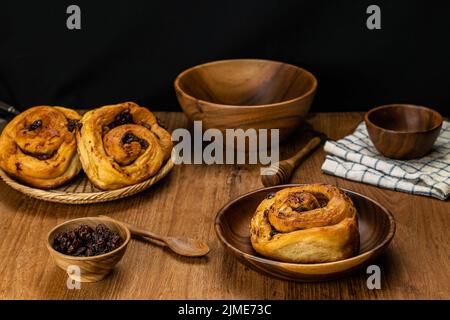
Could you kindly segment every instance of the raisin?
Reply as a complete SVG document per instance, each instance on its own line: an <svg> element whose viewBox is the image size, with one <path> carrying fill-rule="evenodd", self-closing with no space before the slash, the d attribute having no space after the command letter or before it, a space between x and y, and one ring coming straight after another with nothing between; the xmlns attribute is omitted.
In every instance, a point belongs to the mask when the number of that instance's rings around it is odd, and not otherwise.
<svg viewBox="0 0 450 320"><path fill-rule="evenodd" d="M133 118L129 109L127 109L123 111L116 116L113 122L111 122L108 126L109 129L112 129L118 126L120 126L126 124L130 124L134 123Z"/></svg>
<svg viewBox="0 0 450 320"><path fill-rule="evenodd" d="M91 235L93 231L93 229L86 225L81 225L78 229L78 233L79 237L83 240L87 240L90 239Z"/></svg>
<svg viewBox="0 0 450 320"><path fill-rule="evenodd" d="M69 132L73 132L75 128L78 128L79 126L79 122L77 120L69 119L68 120L68 127L67 127Z"/></svg>
<svg viewBox="0 0 450 320"><path fill-rule="evenodd" d="M109 231L108 227L104 224L103 225L102 223L97 225L96 230L97 234L103 234L108 232Z"/></svg>
<svg viewBox="0 0 450 320"><path fill-rule="evenodd" d="M293 211L300 213L309 211L310 209L304 206L300 205L299 207L295 208L293 208Z"/></svg>
<svg viewBox="0 0 450 320"><path fill-rule="evenodd" d="M75 241L77 237L77 236L75 232L76 228L75 230L69 231L67 235L68 239L71 241Z"/></svg>
<svg viewBox="0 0 450 320"><path fill-rule="evenodd" d="M81 247L79 248L78 248L76 252L75 251L74 256L81 256L86 252L87 248L85 247Z"/></svg>
<svg viewBox="0 0 450 320"><path fill-rule="evenodd" d="M142 149L147 149L149 145L149 143L145 140L140 138L129 132L127 133L126 133L122 139L122 143L125 144L129 144L133 142L139 142L141 146Z"/></svg>
<svg viewBox="0 0 450 320"><path fill-rule="evenodd" d="M149 144L146 140L142 139L141 138L139 142L140 144L142 149L144 149L144 150L148 148Z"/></svg>
<svg viewBox="0 0 450 320"><path fill-rule="evenodd" d="M271 199L275 196L275 192L271 192L267 194L266 199Z"/></svg>
<svg viewBox="0 0 450 320"><path fill-rule="evenodd" d="M272 229L270 233L270 236L271 238L276 235L280 233L276 230L274 229Z"/></svg>
<svg viewBox="0 0 450 320"><path fill-rule="evenodd" d="M30 131L32 131L36 130L42 126L42 120L37 120L35 121L30 125L26 128Z"/></svg>
<svg viewBox="0 0 450 320"><path fill-rule="evenodd" d="M47 160L53 157L56 152L52 152L54 153L46 154L34 154L33 156L40 160Z"/></svg>
<svg viewBox="0 0 450 320"><path fill-rule="evenodd" d="M62 232L55 235L54 240L53 248L59 252L74 256L93 256L109 252L119 247L123 242L123 240L118 233L111 231L105 224L100 224L96 226L95 230L87 225L81 225L75 229Z"/></svg>
<svg viewBox="0 0 450 320"><path fill-rule="evenodd" d="M140 140L140 138L131 133L126 133L122 139L122 143L125 144L129 144L136 141L136 142Z"/></svg>

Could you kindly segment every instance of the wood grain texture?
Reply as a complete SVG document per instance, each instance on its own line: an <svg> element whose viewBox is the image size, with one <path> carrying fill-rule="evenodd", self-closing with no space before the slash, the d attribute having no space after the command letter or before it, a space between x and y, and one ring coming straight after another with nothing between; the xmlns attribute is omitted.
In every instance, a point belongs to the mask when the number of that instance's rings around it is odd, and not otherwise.
<svg viewBox="0 0 450 320"><path fill-rule="evenodd" d="M222 248L214 232L214 218L218 210L230 200L242 194L262 187L258 168L254 166L210 165L177 165L168 176L149 189L132 197L111 202L82 206L49 203L30 199L0 182L0 230L2 237L0 244L0 298L65 299L203 299L373 299L450 299L450 285L448 278L450 271L448 229L450 222L450 204L440 200L387 190L322 174L320 170L325 155L323 150L318 150L297 168L290 180L295 183L309 183L320 182L332 184L364 194L376 200L393 213L397 227L395 238L385 253L376 262L382 269L382 290L368 290L366 284L367 276L364 271L340 280L317 283L296 283L265 276L244 266ZM212 250L207 257L198 259L184 258L156 245L132 240L124 257L109 276L101 282L82 285L81 290L68 290L66 286L66 274L54 264L46 249L46 236L48 231L59 223L69 219L96 215L105 214L164 235L177 235L196 238L207 242ZM326 113L309 118L316 130L324 132L332 139L338 139L352 132L363 118L363 113ZM281 159L288 158L303 145L303 133L296 131L282 149ZM158 113L170 129L188 126L189 122L182 113Z"/></svg>
<svg viewBox="0 0 450 320"><path fill-rule="evenodd" d="M237 59L235 60L225 60L208 63L193 67L181 73L175 80L175 89L179 103L184 111L191 120L202 120L204 129L214 128L224 130L228 128L257 129L269 129L276 128L280 130L280 141L284 140L303 120L309 109L314 97L317 86L317 80L311 73L303 69L292 65L274 61L254 59Z"/></svg>
<svg viewBox="0 0 450 320"><path fill-rule="evenodd" d="M440 132L443 121L442 117L438 112L426 107L403 104L393 104L376 107L365 114L365 121L370 138L378 151L387 157L395 159L412 159L419 158L427 154L432 148Z"/></svg>

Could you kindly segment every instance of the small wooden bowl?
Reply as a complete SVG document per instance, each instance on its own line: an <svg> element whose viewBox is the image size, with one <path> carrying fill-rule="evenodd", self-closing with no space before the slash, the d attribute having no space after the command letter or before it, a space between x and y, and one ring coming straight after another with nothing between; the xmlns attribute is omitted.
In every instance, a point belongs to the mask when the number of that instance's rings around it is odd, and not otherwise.
<svg viewBox="0 0 450 320"><path fill-rule="evenodd" d="M182 109L190 120L202 120L203 129L215 128L223 131L228 128L257 129L280 129L280 142L284 139L301 123L308 111L313 100L317 86L317 80L310 72L290 64L266 60L250 59L238 59L212 62L193 67L181 73L175 80L175 88L177 97Z"/></svg>
<svg viewBox="0 0 450 320"><path fill-rule="evenodd" d="M443 120L441 115L437 112L429 108L420 106L404 104L393 104L376 107L365 114L365 121L369 135L375 147L380 153L389 158L398 159L412 159L422 157L430 151L440 132Z"/></svg>
<svg viewBox="0 0 450 320"><path fill-rule="evenodd" d="M351 274L366 265L376 257L388 246L395 234L395 221L389 211L373 200L352 191L344 190L352 199L358 211L359 216L360 252L357 256L347 259L329 263L307 264L286 263L266 258L258 254L251 245L249 228L251 219L259 203L266 197L269 192L276 192L282 189L299 185L291 184L260 189L243 195L229 203L218 212L215 222L215 230L220 240L227 250L237 257L239 261L254 269L272 276L288 280L299 281L316 281L336 279Z"/></svg>
<svg viewBox="0 0 450 320"><path fill-rule="evenodd" d="M116 264L120 261L124 254L131 237L130 231L121 223L98 217L86 217L67 221L53 228L48 234L47 248L56 264L62 269L67 272L70 277L81 282L94 282L99 281L106 277ZM124 240L123 244L118 248L105 254L87 257L77 257L63 254L53 249L54 236L59 232L75 228L82 224L95 228L99 223L103 223L113 231L117 232ZM80 279L68 272L68 266L77 266L80 270Z"/></svg>

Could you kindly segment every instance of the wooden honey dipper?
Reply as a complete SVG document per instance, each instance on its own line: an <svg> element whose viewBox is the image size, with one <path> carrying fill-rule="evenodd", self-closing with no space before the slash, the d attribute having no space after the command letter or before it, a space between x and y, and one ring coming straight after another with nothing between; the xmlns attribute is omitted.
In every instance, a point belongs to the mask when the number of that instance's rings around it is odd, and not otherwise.
<svg viewBox="0 0 450 320"><path fill-rule="evenodd" d="M316 148L321 144L324 139L318 136L313 138L302 148L291 157L285 160L276 163L271 166L267 169L270 174L261 176L261 180L264 186L268 187L288 183L293 172L298 165Z"/></svg>

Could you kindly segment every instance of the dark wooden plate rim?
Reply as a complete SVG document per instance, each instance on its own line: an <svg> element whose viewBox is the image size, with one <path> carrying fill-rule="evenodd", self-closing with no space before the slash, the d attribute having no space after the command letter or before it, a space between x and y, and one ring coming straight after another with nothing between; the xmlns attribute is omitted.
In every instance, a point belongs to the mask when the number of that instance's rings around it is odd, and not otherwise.
<svg viewBox="0 0 450 320"><path fill-rule="evenodd" d="M312 93L316 90L318 83L317 79L312 73L305 69L292 64L287 63L279 61L267 59L253 59L249 58L247 59L228 59L213 61L194 66L187 69L181 72L176 78L174 82L174 85L177 90L181 92L188 97L199 102L206 103L212 106L242 109L258 107L260 108L269 107L274 107L299 100L306 97ZM288 100L284 100L279 102L267 104L245 105L231 105L216 103L196 98L182 90L179 83L181 78L187 73L193 70L209 65L219 64L222 63L231 62L233 61L256 61L265 62L278 63L290 66L303 71L309 77L312 79L313 83L311 87L308 91L301 95L297 97Z"/></svg>
<svg viewBox="0 0 450 320"><path fill-rule="evenodd" d="M286 188L305 185L306 184L284 184L286 185L281 185L258 189L244 194L232 200L222 207L218 212L215 219L215 230L218 237L221 242L226 245L227 248L244 256L256 261L267 264L271 264L282 265L287 267L300 266L306 267L311 266L331 266L340 264L346 261L358 260L362 257L370 256L387 246L392 240L395 234L396 228L395 220L392 213L376 201L364 195L347 189L341 188L340 189L347 193L359 196L379 206L387 216L389 220L389 232L385 239L378 245L372 249L347 259L340 260L332 262L304 264L298 263L289 263L265 258L247 253L240 250L233 246L223 237L219 221L224 212L234 203L252 194L262 191L268 191L277 188Z"/></svg>

